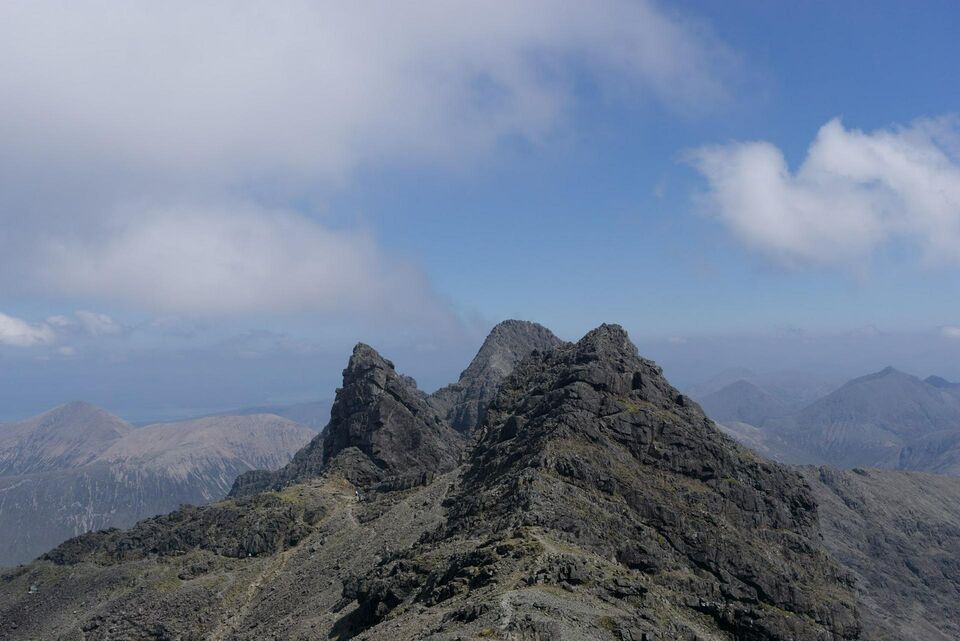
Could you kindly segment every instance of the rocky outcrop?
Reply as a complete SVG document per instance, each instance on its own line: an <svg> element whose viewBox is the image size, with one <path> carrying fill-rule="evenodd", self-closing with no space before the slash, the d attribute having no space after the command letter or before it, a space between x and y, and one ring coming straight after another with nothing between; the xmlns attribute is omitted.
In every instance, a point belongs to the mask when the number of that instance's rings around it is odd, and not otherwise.
<svg viewBox="0 0 960 641"><path fill-rule="evenodd" d="M393 364L367 345L360 343L355 347L343 376L343 386L337 391L328 426L292 459L288 465L274 473L252 472L237 478L230 496L242 496L316 477L341 453L349 449L357 451L367 458L370 464L352 467L357 485L368 486L392 478L417 478L449 471L457 465L464 445L463 437L449 427L411 378L397 373Z"/></svg>
<svg viewBox="0 0 960 641"><path fill-rule="evenodd" d="M457 382L440 389L431 396L431 403L443 414L454 429L466 433L478 426L483 419L487 405L492 400L501 381L512 372L517 363L534 351L548 351L564 343L548 329L536 323L516 320L508 320L500 323L493 328L470 365L462 372Z"/></svg>
<svg viewBox="0 0 960 641"><path fill-rule="evenodd" d="M320 517L321 513L304 505L285 501L277 495L263 494L209 506L185 506L171 513L141 521L128 530L112 529L88 533L67 541L42 557L59 565L68 565L92 561L107 565L142 559L148 556L158 558L183 555L195 550L208 550L222 556L240 558L276 553L295 545L311 531L309 526Z"/></svg>

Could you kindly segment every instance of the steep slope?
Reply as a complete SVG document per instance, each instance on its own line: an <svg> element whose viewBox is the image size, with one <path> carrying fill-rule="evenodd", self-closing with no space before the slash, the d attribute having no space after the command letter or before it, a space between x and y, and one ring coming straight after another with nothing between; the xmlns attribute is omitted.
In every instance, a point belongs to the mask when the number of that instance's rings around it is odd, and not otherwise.
<svg viewBox="0 0 960 641"><path fill-rule="evenodd" d="M710 418L720 423L733 422L741 422L760 427L766 420L783 416L789 412L787 406L776 398L751 382L742 379L698 400L701 406Z"/></svg>
<svg viewBox="0 0 960 641"><path fill-rule="evenodd" d="M738 442L765 457L781 463L803 461L808 455L799 448L792 437L783 435L775 431L746 423L735 421L730 421L716 424L718 429Z"/></svg>
<svg viewBox="0 0 960 641"><path fill-rule="evenodd" d="M457 431L468 432L474 429L483 419L485 408L493 397L500 382L511 373L518 362L534 351L548 351L564 343L548 329L536 323L516 320L508 320L500 323L492 329L472 362L461 374L458 381L435 392L431 397L431 402Z"/></svg>
<svg viewBox="0 0 960 641"><path fill-rule="evenodd" d="M867 639L896 639L900 641L954 641L960 637L960 541L960 480L923 474L873 470L845 472L823 468L805 468L804 472L820 504L819 517L827 549L855 575Z"/></svg>
<svg viewBox="0 0 960 641"><path fill-rule="evenodd" d="M413 379L398 374L392 363L381 356L372 348L362 343L355 347L347 367L343 373L343 386L337 391L329 423L325 430L294 456L291 462L276 472L254 471L237 478L231 496L249 495L266 489L277 489L286 485L313 477L338 454L349 448L356 448L367 461L361 469L355 469L356 481L366 484L377 481L412 482L424 476L449 471L456 466L464 444L462 436L451 429L417 388Z"/></svg>
<svg viewBox="0 0 960 641"><path fill-rule="evenodd" d="M89 463L116 441L132 431L132 426L107 412L88 403L72 402L25 421L14 423L0 424L0 476L20 475L73 468Z"/></svg>
<svg viewBox="0 0 960 641"><path fill-rule="evenodd" d="M255 468L274 469L284 464L314 434L308 429L276 416L261 415L240 417L214 417L192 421L154 425L130 431L84 465L68 469L0 477L0 565L9 565L27 560L68 538L89 530L128 526L145 517L169 511L184 503L196 504L221 499L239 474Z"/></svg>

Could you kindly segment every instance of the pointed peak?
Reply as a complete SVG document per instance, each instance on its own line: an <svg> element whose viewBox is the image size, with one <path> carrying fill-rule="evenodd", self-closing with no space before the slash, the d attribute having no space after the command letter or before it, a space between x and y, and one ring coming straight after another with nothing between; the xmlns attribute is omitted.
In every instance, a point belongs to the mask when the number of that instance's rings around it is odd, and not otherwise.
<svg viewBox="0 0 960 641"><path fill-rule="evenodd" d="M887 366L880 371L866 375L858 379L855 379L851 382L862 382L882 379L885 378L913 378L913 377L891 366Z"/></svg>
<svg viewBox="0 0 960 641"><path fill-rule="evenodd" d="M342 386L337 392L331 411L331 419L322 437L322 463L326 465L342 451L352 447L362 452L384 471L394 474L413 470L433 472L448 468L459 455L459 437L428 404L425 396L418 390L415 379L397 372L393 364L366 343L357 343L344 373Z"/></svg>
<svg viewBox="0 0 960 641"><path fill-rule="evenodd" d="M954 387L956 384L940 376L935 375L931 375L924 379L924 382L935 387L943 389L948 388Z"/></svg>
<svg viewBox="0 0 960 641"><path fill-rule="evenodd" d="M75 400L66 403L55 408L50 411L57 412L67 413L82 412L106 412L103 409L89 402L80 400Z"/></svg>
<svg viewBox="0 0 960 641"><path fill-rule="evenodd" d="M37 419L77 420L88 421L94 419L111 421L117 423L125 423L125 421L105 410L91 403L77 400L69 402L54 408L40 415Z"/></svg>
<svg viewBox="0 0 960 641"><path fill-rule="evenodd" d="M512 319L507 319L494 326L488 334L476 358L478 358L492 350L503 348L522 350L531 346L535 349L540 349L553 347L563 342L550 330L544 326L535 322Z"/></svg>
<svg viewBox="0 0 960 641"><path fill-rule="evenodd" d="M732 392L751 392L758 393L769 396L769 394L762 388L756 384L745 379L741 378L725 386L713 394L719 395Z"/></svg>
<svg viewBox="0 0 960 641"><path fill-rule="evenodd" d="M528 321L510 319L501 322L492 328L477 354L466 369L461 373L460 382L468 384L476 380L489 380L497 382L511 372L517 363L533 351L545 351L554 348L564 343L552 331L540 324Z"/></svg>
<svg viewBox="0 0 960 641"><path fill-rule="evenodd" d="M368 344L359 341L354 347L348 365L348 370L358 365L374 364L388 367L390 369L394 369L393 363L379 354L379 352Z"/></svg>

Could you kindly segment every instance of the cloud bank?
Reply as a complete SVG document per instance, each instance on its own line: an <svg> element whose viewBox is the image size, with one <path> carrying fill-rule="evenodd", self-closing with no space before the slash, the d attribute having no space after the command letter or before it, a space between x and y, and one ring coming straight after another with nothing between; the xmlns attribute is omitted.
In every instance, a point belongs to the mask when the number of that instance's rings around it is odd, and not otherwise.
<svg viewBox="0 0 960 641"><path fill-rule="evenodd" d="M55 332L46 324L31 324L23 320L0 312L0 345L7 345L17 347L30 347L52 343L55 339Z"/></svg>
<svg viewBox="0 0 960 641"><path fill-rule="evenodd" d="M956 340L960 340L960 326L945 326L941 328L941 335L947 338Z"/></svg>
<svg viewBox="0 0 960 641"><path fill-rule="evenodd" d="M41 322L32 322L11 316L0 312L0 346L31 347L51 345L66 337L90 336L94 337L119 333L124 330L113 318L105 314L84 310L78 310L71 316L60 315L52 316Z"/></svg>
<svg viewBox="0 0 960 641"><path fill-rule="evenodd" d="M781 150L767 142L742 142L701 148L691 153L691 161L709 182L706 198L709 210L748 246L779 262L791 265L810 264L862 267L874 252L894 242L918 249L928 265L960 264L960 120L948 117L918 121L906 126L867 132L846 128L838 118L827 123L819 131L801 165L792 173Z"/></svg>
<svg viewBox="0 0 960 641"><path fill-rule="evenodd" d="M82 241L56 241L45 244L43 276L49 288L77 297L96 297L106 290L123 300L132 300L153 311L175 310L194 315L250 313L266 309L278 312L315 311L333 313L344 310L392 314L394 319L432 312L429 288L414 268L396 260L388 262L367 233L331 230L295 213L268 210L239 203L232 206L164 209L136 213L132 220L120 216L112 233ZM94 316L77 317L89 329L104 333L111 327Z"/></svg>
<svg viewBox="0 0 960 641"><path fill-rule="evenodd" d="M643 1L605 0L589 3L566 1L369 3L233 1L142 3L100 0L88 3L10 0L0 6L0 221L8 232L0 243L0 271L13 283L84 300L115 301L177 313L226 313L307 308L324 313L381 314L404 308L443 308L421 274L386 254L369 233L335 228L321 218L274 205L278 202L318 201L362 167L417 163L463 166L513 136L540 143L565 127L578 100L576 84L582 79L684 110L721 100L730 52L698 28Z"/></svg>

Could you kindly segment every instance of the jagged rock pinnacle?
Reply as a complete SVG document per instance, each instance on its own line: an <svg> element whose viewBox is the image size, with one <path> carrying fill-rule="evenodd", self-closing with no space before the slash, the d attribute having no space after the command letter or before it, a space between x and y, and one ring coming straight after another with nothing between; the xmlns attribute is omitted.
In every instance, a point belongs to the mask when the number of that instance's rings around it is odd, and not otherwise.
<svg viewBox="0 0 960 641"><path fill-rule="evenodd" d="M232 496L245 495L318 476L342 455L349 454L349 464L340 465L344 474L357 484L364 485L395 477L418 477L448 471L456 465L463 445L463 437L450 428L417 388L414 379L397 373L392 363L367 344L359 343L354 347L331 410L331 418L325 430L294 456L290 464L275 473L254 472L241 476L234 485Z"/></svg>
<svg viewBox="0 0 960 641"><path fill-rule="evenodd" d="M431 404L443 414L454 429L461 432L470 432L481 422L488 403L493 397L500 382L512 372L517 363L534 351L548 351L564 343L548 329L537 323L518 320L506 320L498 324L491 330L477 354L466 369L462 372L457 383L444 387L431 396Z"/></svg>

